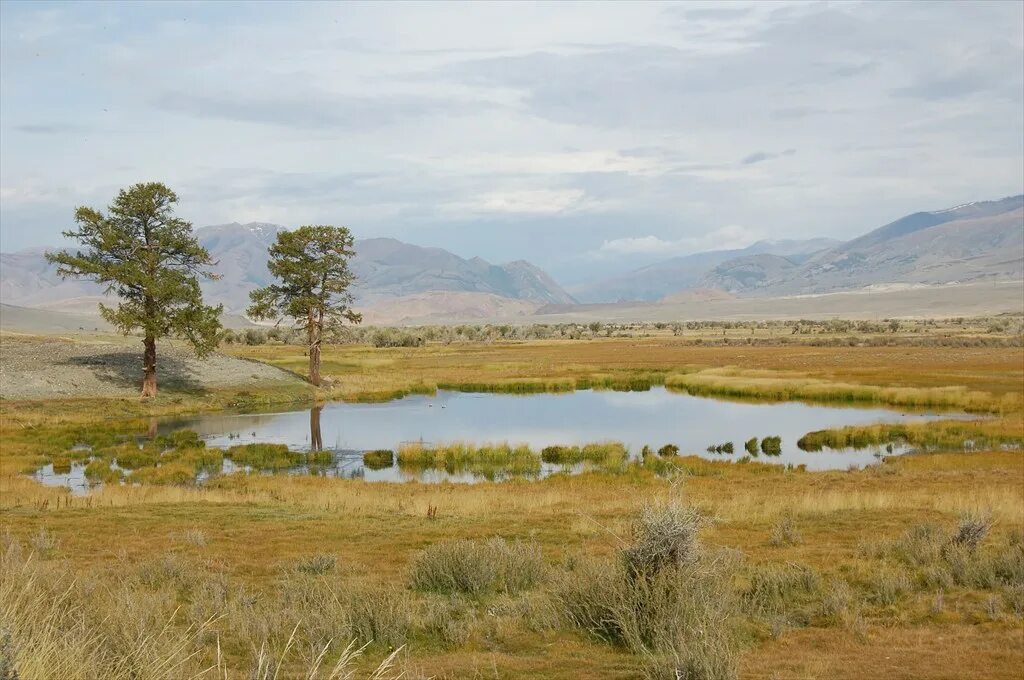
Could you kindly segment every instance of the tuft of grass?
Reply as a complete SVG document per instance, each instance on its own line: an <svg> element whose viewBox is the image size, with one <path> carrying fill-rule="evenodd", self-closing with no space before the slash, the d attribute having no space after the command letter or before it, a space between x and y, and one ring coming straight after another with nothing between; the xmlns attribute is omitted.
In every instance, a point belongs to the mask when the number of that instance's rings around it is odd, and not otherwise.
<svg viewBox="0 0 1024 680"><path fill-rule="evenodd" d="M662 457L673 457L678 455L680 450L678 446L673 444L666 444L658 449L658 455Z"/></svg>
<svg viewBox="0 0 1024 680"><path fill-rule="evenodd" d="M754 437L744 442L744 447L748 454L752 456L757 456L759 451L758 444L758 437Z"/></svg>
<svg viewBox="0 0 1024 680"><path fill-rule="evenodd" d="M409 586L419 591L443 593L459 593L477 596L497 592L514 593L531 588L542 580L546 569L539 550L533 543L508 542L498 537L488 540L458 540L439 543L429 546L414 559L409 572Z"/></svg>
<svg viewBox="0 0 1024 680"><path fill-rule="evenodd" d="M773 526L769 540L769 546L777 547L797 545L803 542L802 535L798 528L792 515L787 513L780 517Z"/></svg>
<svg viewBox="0 0 1024 680"><path fill-rule="evenodd" d="M334 571L337 563L337 557L332 554L321 553L301 558L295 562L294 567L295 571L303 574L312 575L323 575Z"/></svg>

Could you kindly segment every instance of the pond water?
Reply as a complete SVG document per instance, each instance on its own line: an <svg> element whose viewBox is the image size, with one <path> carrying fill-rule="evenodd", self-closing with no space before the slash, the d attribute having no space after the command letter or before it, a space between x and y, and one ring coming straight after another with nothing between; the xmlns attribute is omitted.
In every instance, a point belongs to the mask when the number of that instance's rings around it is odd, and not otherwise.
<svg viewBox="0 0 1024 680"><path fill-rule="evenodd" d="M655 450L666 444L677 445L681 455L694 454L717 460L738 460L747 455L742 444L750 438L782 437L778 455L760 454L757 459L768 463L802 465L811 470L844 469L875 463L880 455L890 453L883 446L811 452L799 450L796 440L811 431L851 425L921 421L955 416L903 412L890 409L825 406L794 402L752 403L693 396L659 387L644 391L592 391L519 395L441 391L432 396L415 395L384 403L332 403L316 408L273 413L211 414L164 421L157 427L160 435L183 429L195 430L208 446L222 448L251 443L284 444L295 451L330 451L331 465L299 466L284 471L291 474L319 474L376 481L472 482L505 477L499 470L486 474L436 469L401 469L397 464L376 470L363 465L362 453L376 449L397 449L404 444L421 443L426 446L451 442L527 444L536 451L548 446L614 441L623 442L635 458L645 444ZM67 486L79 494L89 489L83 463L75 463L70 470L57 473L48 464L34 475L44 484ZM586 470L587 465L566 466L543 463L537 476ZM734 454L708 452L708 447L733 442ZM248 470L224 459L222 473ZM891 453L904 453L907 448L897 445Z"/></svg>
<svg viewBox="0 0 1024 680"><path fill-rule="evenodd" d="M209 414L162 423L161 433L181 429L195 430L210 446L223 447L256 442L285 444L296 450L324 449L338 454L338 474L374 480L406 480L397 468L378 470L362 469L361 452L376 449L397 449L403 444L421 442L428 445L459 441L481 444L499 442L524 443L538 451L545 446L620 440L635 456L645 444L656 450L667 443L679 446L681 454L695 454L714 459L730 458L725 454L707 453L707 447L733 441L736 460L744 455L743 442L752 437L781 436L781 455L759 457L769 462L807 466L808 470L841 469L873 463L881 449L801 451L795 442L809 431L849 425L917 421L939 417L878 408L850 408L799 403L750 403L698 397L653 386L649 391L592 391L519 395L441 391L432 396L415 395L382 404L330 403L319 409L257 414ZM440 472L437 479L454 477Z"/></svg>

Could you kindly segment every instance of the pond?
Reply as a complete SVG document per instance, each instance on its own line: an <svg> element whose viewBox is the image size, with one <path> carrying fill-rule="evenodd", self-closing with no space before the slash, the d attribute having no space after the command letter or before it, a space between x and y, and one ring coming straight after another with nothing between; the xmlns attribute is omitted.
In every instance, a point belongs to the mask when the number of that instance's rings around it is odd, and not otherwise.
<svg viewBox="0 0 1024 680"><path fill-rule="evenodd" d="M225 448L250 443L283 444L296 451L330 451L330 465L296 466L286 471L295 474L313 473L375 481L441 481L470 482L503 477L499 475L454 470L401 468L396 464L375 470L363 465L363 453L372 449L392 449L411 444L434 445L454 442L527 444L536 451L548 446L614 441L624 443L634 458L645 445L655 450L668 443L678 446L680 455L695 454L715 460L738 460L745 456L744 442L750 438L781 437L777 455L758 455L758 461L805 466L809 470L844 469L871 464L888 451L879 445L861 449L801 451L796 440L810 431L846 426L930 420L941 416L885 409L813 405L799 402L753 403L694 396L657 387L644 391L582 391L520 395L443 391L431 396L415 395L384 403L330 403L318 408L273 413L209 414L164 421L157 428L162 435L187 428L196 432L211 447ZM58 475L47 465L35 475L42 483L66 485L79 492L89 485L78 464ZM535 476L585 470L586 465L565 466L543 463ZM734 454L714 453L707 448L732 442ZM230 473L244 468L225 459L220 472ZM906 447L896 445L892 453L905 453Z"/></svg>

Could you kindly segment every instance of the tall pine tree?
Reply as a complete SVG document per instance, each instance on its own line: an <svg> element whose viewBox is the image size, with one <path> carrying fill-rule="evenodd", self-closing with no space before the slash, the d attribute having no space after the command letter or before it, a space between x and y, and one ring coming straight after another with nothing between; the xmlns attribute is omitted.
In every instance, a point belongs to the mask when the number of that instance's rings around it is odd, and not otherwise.
<svg viewBox="0 0 1024 680"><path fill-rule="evenodd" d="M102 317L126 334L140 329L144 336L142 397L156 396L157 390L156 340L170 336L183 337L201 357L215 349L220 328L219 317L223 306L211 307L203 304L198 278L214 279L219 277L208 269L213 263L208 252L200 246L192 233L192 224L174 216L174 205L179 201L174 192L161 183L143 183L121 190L106 213L80 206L75 213L76 230L64 232L64 236L78 240L84 248L73 254L67 251L46 254L48 260L59 265L58 272L62 277L85 278L106 286L106 292L121 298L117 308L100 305Z"/></svg>
<svg viewBox="0 0 1024 680"><path fill-rule="evenodd" d="M249 317L256 319L292 319L296 327L307 332L309 363L309 380L314 385L320 386L321 342L327 333L341 326L344 321L359 323L362 316L351 309L353 298L350 290L355 278L348 265L354 254L354 240L347 228L327 225L312 225L278 233L276 242L269 248L268 270L281 282L250 292L252 304L248 309Z"/></svg>

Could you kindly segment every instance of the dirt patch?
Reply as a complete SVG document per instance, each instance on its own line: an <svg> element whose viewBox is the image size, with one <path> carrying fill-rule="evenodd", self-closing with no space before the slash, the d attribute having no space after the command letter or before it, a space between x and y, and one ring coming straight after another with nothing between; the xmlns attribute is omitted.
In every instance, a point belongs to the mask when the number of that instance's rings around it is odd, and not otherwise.
<svg viewBox="0 0 1024 680"><path fill-rule="evenodd" d="M0 339L0 397L12 400L99 396L106 397L136 396L140 390L142 374L142 344L139 338L114 336L77 338L4 335ZM286 371L267 365L216 353L201 361L181 343L163 342L158 344L158 378L160 391L176 393L197 393L211 388L265 386L269 383L296 385L303 381Z"/></svg>

